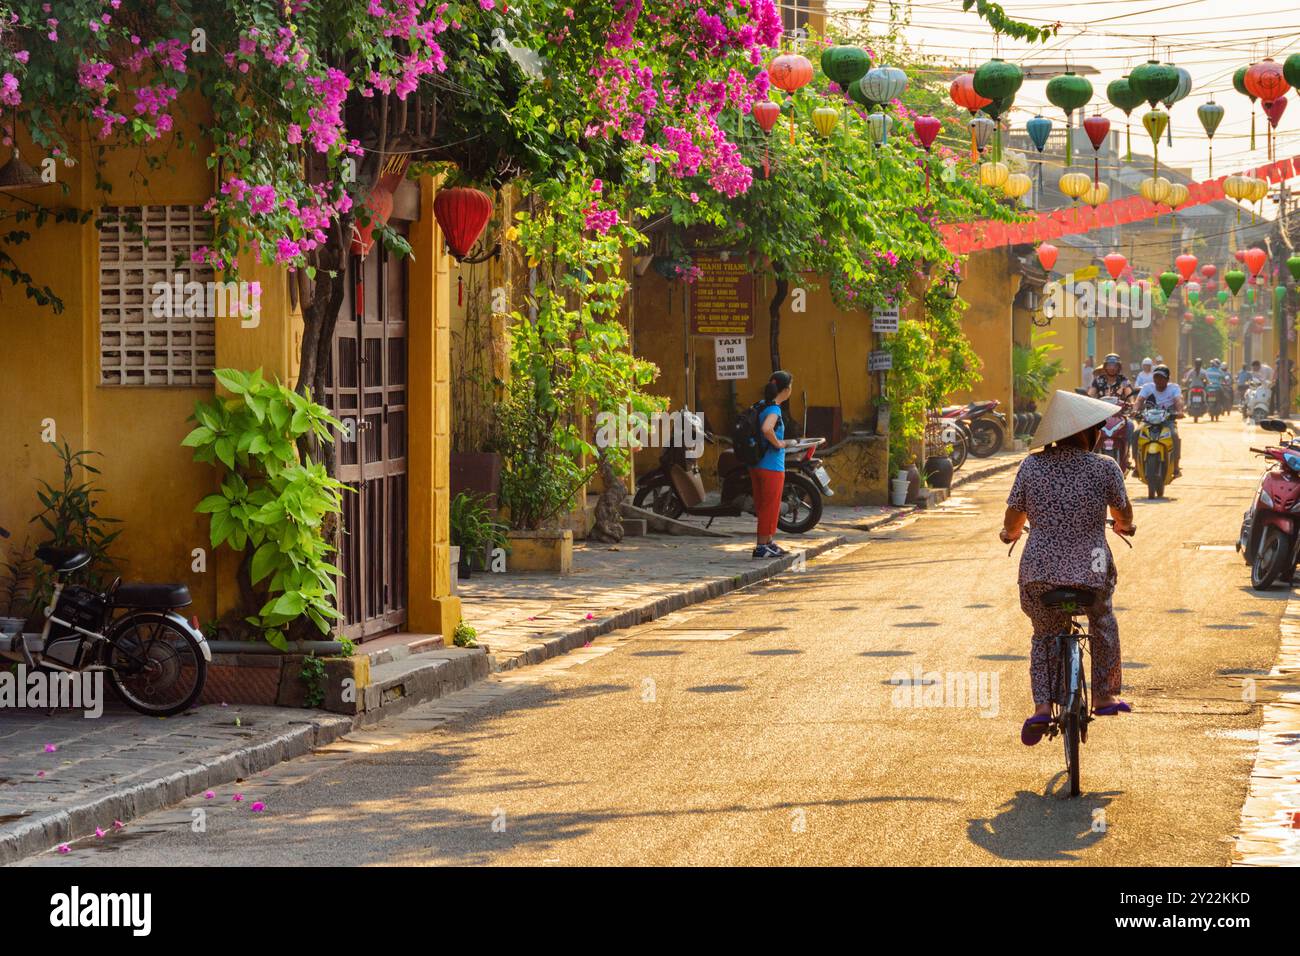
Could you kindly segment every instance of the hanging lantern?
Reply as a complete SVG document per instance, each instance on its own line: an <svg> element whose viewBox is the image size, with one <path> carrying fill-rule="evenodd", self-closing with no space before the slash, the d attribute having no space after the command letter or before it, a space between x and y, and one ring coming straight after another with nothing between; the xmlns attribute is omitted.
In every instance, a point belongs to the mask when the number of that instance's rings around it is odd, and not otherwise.
<svg viewBox="0 0 1300 956"><path fill-rule="evenodd" d="M468 187L439 189L433 204L435 218L444 235L447 245L456 259L463 260L480 237L492 215L494 206L493 200L487 193Z"/></svg>
<svg viewBox="0 0 1300 956"><path fill-rule="evenodd" d="M1086 193L1092 184L1091 180L1086 174L1074 172L1062 175L1058 184L1062 193L1076 202ZM1078 220L1077 205L1074 217Z"/></svg>
<svg viewBox="0 0 1300 956"><path fill-rule="evenodd" d="M1059 253L1058 248L1051 244L1045 242L1040 244L1037 250L1037 256L1041 265L1045 271L1051 272L1056 263Z"/></svg>
<svg viewBox="0 0 1300 956"><path fill-rule="evenodd" d="M1131 87L1129 75L1126 75L1120 79L1112 81L1107 87L1107 97L1111 105L1123 112L1126 119L1126 160L1131 161L1132 157L1131 148L1131 133L1129 123L1131 111L1143 103L1143 97Z"/></svg>
<svg viewBox="0 0 1300 956"><path fill-rule="evenodd" d="M814 126L823 139L828 139L839 122L839 111L829 106L822 106L813 110L812 119ZM830 146L828 145L823 149L822 162L823 181L827 179L826 149Z"/></svg>
<svg viewBox="0 0 1300 956"><path fill-rule="evenodd" d="M972 82L975 92L992 101L981 109L996 121L1009 110L1016 94L1023 82L1024 74L1019 66L994 58L976 69ZM1000 159L1000 130L995 134L994 159Z"/></svg>
<svg viewBox="0 0 1300 956"><path fill-rule="evenodd" d="M1056 106L1066 114L1067 122L1065 165L1067 169L1072 163L1072 136L1074 111L1086 106L1093 94L1092 84L1085 78L1068 71L1051 79L1047 84L1046 93L1049 102Z"/></svg>
<svg viewBox="0 0 1300 956"><path fill-rule="evenodd" d="M1133 69L1129 75L1129 84L1134 93L1147 102L1153 110L1160 101L1176 92L1179 82L1179 75L1175 67L1151 60Z"/></svg>
<svg viewBox="0 0 1300 956"><path fill-rule="evenodd" d="M868 128L873 144L877 147L882 147L886 144L894 122L893 118L890 114L880 112L868 114L867 119Z"/></svg>
<svg viewBox="0 0 1300 956"><path fill-rule="evenodd" d="M975 145L976 151L972 156L972 161L978 161L978 155L983 153L992 137L996 125L993 120L985 116L977 116L971 120L969 124L972 136L972 141Z"/></svg>
<svg viewBox="0 0 1300 956"><path fill-rule="evenodd" d="M777 56L769 64L767 70L772 85L792 96L796 92L811 81L813 77L813 68L811 62L800 54L786 53ZM790 144L794 143L795 127L794 114L792 109L790 119Z"/></svg>
<svg viewBox="0 0 1300 956"><path fill-rule="evenodd" d="M1081 198L1087 204L1094 209L1109 199L1109 185L1103 182L1095 182L1090 185Z"/></svg>
<svg viewBox="0 0 1300 956"><path fill-rule="evenodd" d="M1161 99L1168 110L1176 103L1184 99L1191 92L1192 79L1190 74L1186 69L1170 64L1166 64L1173 67L1178 77L1176 88L1167 96ZM1167 143L1172 146L1172 125L1169 125L1167 133Z"/></svg>
<svg viewBox="0 0 1300 956"><path fill-rule="evenodd" d="M902 97L907 88L908 80L906 73L902 70L894 67L876 67L869 70L858 82L864 95L874 104L884 105Z"/></svg>
<svg viewBox="0 0 1300 956"><path fill-rule="evenodd" d="M1252 276L1258 276L1267 259L1267 255L1264 249L1253 247L1245 250L1243 258L1246 265Z"/></svg>
<svg viewBox="0 0 1300 956"><path fill-rule="evenodd" d="M1011 173L1002 185L1003 193L1014 200L1018 200L1029 192L1032 187L1032 181L1029 176L1023 173Z"/></svg>
<svg viewBox="0 0 1300 956"><path fill-rule="evenodd" d="M1247 201L1254 190L1247 177L1236 175L1230 175L1224 181L1223 186L1225 194L1230 198L1237 201ZM1237 222L1240 223L1241 213L1240 206L1237 208Z"/></svg>
<svg viewBox="0 0 1300 956"><path fill-rule="evenodd" d="M1235 71L1233 77L1233 85L1237 92L1248 97L1252 105L1251 116L1251 130L1250 149L1254 150L1256 146L1255 117L1253 106L1257 97L1247 87L1245 81L1246 75L1250 68L1249 66L1242 66Z"/></svg>
<svg viewBox="0 0 1300 956"><path fill-rule="evenodd" d="M1214 325L1216 320L1214 316L1208 314L1204 316L1204 320L1207 325Z"/></svg>
<svg viewBox="0 0 1300 956"><path fill-rule="evenodd" d="M822 54L820 62L822 72L831 80L845 90L855 81L859 79L871 69L871 58L865 50L856 46L842 45L828 47Z"/></svg>
<svg viewBox="0 0 1300 956"><path fill-rule="evenodd" d="M1285 78L1284 68L1270 58L1266 59L1247 68L1243 78L1244 85L1249 95L1262 101L1269 101L1283 97L1290 90L1290 85Z"/></svg>
<svg viewBox="0 0 1300 956"><path fill-rule="evenodd" d="M1288 56L1283 64L1283 74L1286 81L1291 87L1300 91L1300 53Z"/></svg>
<svg viewBox="0 0 1300 956"><path fill-rule="evenodd" d="M1183 205L1190 197L1190 191L1188 187L1181 183L1170 183L1166 203L1174 210Z"/></svg>
<svg viewBox="0 0 1300 956"><path fill-rule="evenodd" d="M1226 303L1230 296L1227 290L1219 290L1216 294L1216 298L1221 308Z"/></svg>
<svg viewBox="0 0 1300 956"><path fill-rule="evenodd" d="M39 173L22 158L15 144L10 158L0 169L0 190L6 191L39 187L46 184Z"/></svg>
<svg viewBox="0 0 1300 956"><path fill-rule="evenodd" d="M1201 274L1208 279L1213 279L1217 273L1217 267L1209 262L1201 266Z"/></svg>
<svg viewBox="0 0 1300 956"><path fill-rule="evenodd" d="M1236 329L1240 322L1239 316L1234 315L1227 317L1226 322L1231 328Z"/></svg>
<svg viewBox="0 0 1300 956"><path fill-rule="evenodd" d="M1103 261L1107 271L1112 278L1118 280L1127 266L1127 259L1124 255L1117 253L1111 253L1106 256Z"/></svg>
<svg viewBox="0 0 1300 956"><path fill-rule="evenodd" d="M1186 283L1185 290L1188 302L1194 306L1199 302L1201 289L1199 283L1192 281Z"/></svg>
<svg viewBox="0 0 1300 956"><path fill-rule="evenodd" d="M1039 154L1038 168L1039 178L1039 193L1043 192L1043 162L1041 156L1052 129L1052 121L1040 114L1026 122L1026 130L1031 140L1034 144Z"/></svg>
<svg viewBox="0 0 1300 956"><path fill-rule="evenodd" d="M1254 287L1249 285L1246 289L1245 302L1250 305L1254 304L1256 296Z"/></svg>
<svg viewBox="0 0 1300 956"><path fill-rule="evenodd" d="M1197 114L1209 141L1209 176L1213 178L1213 157L1212 148L1214 135L1224 116L1225 112L1224 108L1212 100L1198 107Z"/></svg>
<svg viewBox="0 0 1300 956"><path fill-rule="evenodd" d="M1269 185L1267 181L1261 178L1255 177L1248 177L1250 191L1248 198L1251 203L1261 203L1263 199L1267 197L1269 189ZM1255 220L1256 214L1256 210L1252 210L1252 224Z"/></svg>
<svg viewBox="0 0 1300 956"><path fill-rule="evenodd" d="M941 121L934 116L924 115L915 118L913 126L916 138L926 150L925 165L926 189L928 194L930 186L930 150L932 145L941 129Z"/></svg>
<svg viewBox="0 0 1300 956"><path fill-rule="evenodd" d="M373 234L376 227L382 227L387 221L394 207L394 197L392 192L381 185L376 185L363 204L367 212L368 220L363 226L353 221L350 248L351 253L363 258L367 256L373 247L375 241ZM492 207L490 198L488 204L488 211L481 224L477 227L465 248L466 253L477 239L491 214ZM457 252L457 246L453 244L452 235L444 225L444 233L448 244L457 260L464 258L465 252ZM450 190L439 191L439 196ZM477 190L465 190L476 194ZM435 200L435 214L437 211L437 204Z"/></svg>
<svg viewBox="0 0 1300 956"><path fill-rule="evenodd" d="M973 84L974 72L960 75L951 83L949 89L951 98L957 106L968 110L973 119L983 107L991 104L991 100L975 92ZM976 144L975 129L972 123L971 130L971 162L978 162L978 153L983 147Z"/></svg>
<svg viewBox="0 0 1300 956"><path fill-rule="evenodd" d="M1294 255L1287 259L1286 266L1294 281L1300 282L1300 255Z"/></svg>
<svg viewBox="0 0 1300 956"><path fill-rule="evenodd" d="M1099 115L1095 115L1085 119L1082 124L1089 139L1094 149L1094 179L1099 179L1099 152L1109 133L1111 125L1109 119Z"/></svg>
<svg viewBox="0 0 1300 956"><path fill-rule="evenodd" d="M1163 177L1150 177L1142 180L1139 187L1140 195L1145 199L1157 205L1167 204L1171 185L1169 181Z"/></svg>
<svg viewBox="0 0 1300 956"><path fill-rule="evenodd" d="M1266 324L1266 319L1264 315L1257 315L1252 318L1253 331L1257 334L1264 331Z"/></svg>
<svg viewBox="0 0 1300 956"><path fill-rule="evenodd" d="M1160 287L1166 297L1170 296L1179 283L1179 277L1177 273L1169 271L1160 274L1159 281Z"/></svg>
<svg viewBox="0 0 1300 956"><path fill-rule="evenodd" d="M1269 161L1273 161L1275 157L1273 132L1276 128L1288 104L1287 100L1284 96L1276 99L1262 102L1261 106L1268 120L1267 141L1267 154Z"/></svg>
<svg viewBox="0 0 1300 956"><path fill-rule="evenodd" d="M1224 280L1233 296L1236 296L1240 291L1246 280L1246 275L1243 271L1234 269L1225 273Z"/></svg>
<svg viewBox="0 0 1300 956"><path fill-rule="evenodd" d="M1010 174L1009 168L1002 162L987 162L980 165L980 179L981 185L990 188L1002 188L1008 179Z"/></svg>
<svg viewBox="0 0 1300 956"><path fill-rule="evenodd" d="M770 138L767 134L771 133L780 115L780 105L770 100L761 100L753 104L752 108L753 116L765 135L764 140L764 156L763 160L764 178L768 178L770 171Z"/></svg>

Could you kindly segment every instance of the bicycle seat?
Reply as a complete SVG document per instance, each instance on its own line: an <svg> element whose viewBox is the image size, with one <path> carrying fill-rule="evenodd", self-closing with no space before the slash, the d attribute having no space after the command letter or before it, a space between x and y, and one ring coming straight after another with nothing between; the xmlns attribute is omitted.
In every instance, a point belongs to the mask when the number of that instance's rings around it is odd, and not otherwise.
<svg viewBox="0 0 1300 956"><path fill-rule="evenodd" d="M178 608L187 606L192 603L192 597L187 586L182 584L171 584L136 583L119 585L111 596L112 603L115 607L126 608Z"/></svg>
<svg viewBox="0 0 1300 956"><path fill-rule="evenodd" d="M86 567L92 559L90 554L82 550L57 548L50 545L41 545L34 554L37 558L50 566L55 573L62 574L71 573Z"/></svg>
<svg viewBox="0 0 1300 956"><path fill-rule="evenodd" d="M1058 587L1042 594L1039 599L1044 606L1052 608L1058 608L1068 605L1073 605L1079 608L1090 607L1096 600L1096 593L1088 588L1068 587Z"/></svg>

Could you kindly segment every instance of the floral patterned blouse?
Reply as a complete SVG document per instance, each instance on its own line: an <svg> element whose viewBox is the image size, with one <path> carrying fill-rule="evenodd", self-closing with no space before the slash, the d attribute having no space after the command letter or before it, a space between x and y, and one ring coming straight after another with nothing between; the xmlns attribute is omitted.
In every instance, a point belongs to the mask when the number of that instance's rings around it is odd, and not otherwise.
<svg viewBox="0 0 1300 956"><path fill-rule="evenodd" d="M1124 509L1128 504L1123 475L1113 459L1072 446L1052 447L1028 456L1021 464L1007 500L1007 506L1026 513L1030 527L1019 568L1019 583L1044 582L1104 590L1114 578L1113 561L1106 537L1107 506Z"/></svg>

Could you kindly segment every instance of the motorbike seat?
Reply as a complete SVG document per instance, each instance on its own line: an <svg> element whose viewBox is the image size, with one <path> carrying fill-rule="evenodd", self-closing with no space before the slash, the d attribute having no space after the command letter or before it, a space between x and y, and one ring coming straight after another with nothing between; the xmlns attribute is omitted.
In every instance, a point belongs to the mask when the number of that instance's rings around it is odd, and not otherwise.
<svg viewBox="0 0 1300 956"><path fill-rule="evenodd" d="M192 598L187 586L182 584L165 584L132 583L119 585L112 595L112 602L116 607L127 608L174 608L185 607L192 603Z"/></svg>
<svg viewBox="0 0 1300 956"><path fill-rule="evenodd" d="M1046 592L1040 596L1040 600L1043 605L1050 608L1060 608L1067 605L1073 605L1079 608L1091 607L1096 602L1096 593L1090 589L1075 587L1059 587Z"/></svg>
<svg viewBox="0 0 1300 956"><path fill-rule="evenodd" d="M50 566L55 573L60 574L71 573L85 568L92 559L91 555L83 550L58 548L51 545L42 545L34 552L37 558Z"/></svg>

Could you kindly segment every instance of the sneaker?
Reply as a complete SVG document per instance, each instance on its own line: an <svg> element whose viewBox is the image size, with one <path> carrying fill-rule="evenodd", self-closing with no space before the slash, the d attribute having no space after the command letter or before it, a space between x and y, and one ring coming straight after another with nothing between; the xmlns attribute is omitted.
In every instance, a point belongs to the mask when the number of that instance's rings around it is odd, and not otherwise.
<svg viewBox="0 0 1300 956"><path fill-rule="evenodd" d="M777 545L773 542L770 542L767 546L774 556L787 556L790 552Z"/></svg>
<svg viewBox="0 0 1300 956"><path fill-rule="evenodd" d="M753 551L751 556L755 559L761 559L774 557L778 556L772 545L768 544L758 545Z"/></svg>

